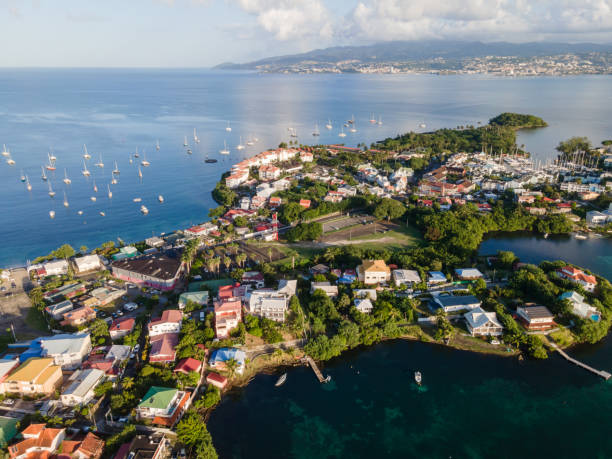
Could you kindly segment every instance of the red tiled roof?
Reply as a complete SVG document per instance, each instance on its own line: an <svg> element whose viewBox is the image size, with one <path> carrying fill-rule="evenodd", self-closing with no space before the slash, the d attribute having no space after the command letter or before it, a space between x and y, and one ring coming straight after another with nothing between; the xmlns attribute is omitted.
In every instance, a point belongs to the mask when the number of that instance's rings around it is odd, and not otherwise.
<svg viewBox="0 0 612 459"><path fill-rule="evenodd" d="M109 331L122 331L129 330L131 331L134 327L135 323L135 319L133 318L120 318L122 319L118 319L114 320L109 328Z"/></svg>
<svg viewBox="0 0 612 459"><path fill-rule="evenodd" d="M227 378L217 373L213 372L209 372L206 377L207 382L210 383L217 383L223 385L227 384Z"/></svg>
<svg viewBox="0 0 612 459"><path fill-rule="evenodd" d="M174 372L181 372L185 374L192 372L199 372L203 363L198 360L190 357L183 359L175 366Z"/></svg>
<svg viewBox="0 0 612 459"><path fill-rule="evenodd" d="M104 440L89 432L81 443L77 451L82 455L89 458L99 458L102 454L105 444Z"/></svg>

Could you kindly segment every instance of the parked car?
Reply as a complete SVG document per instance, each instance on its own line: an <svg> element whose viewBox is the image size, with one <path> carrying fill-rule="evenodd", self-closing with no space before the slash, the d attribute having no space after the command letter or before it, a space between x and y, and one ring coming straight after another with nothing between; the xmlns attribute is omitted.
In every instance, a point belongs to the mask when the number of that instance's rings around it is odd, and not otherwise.
<svg viewBox="0 0 612 459"><path fill-rule="evenodd" d="M8 398L3 401L3 404L6 405L11 406L15 404L15 400L13 399Z"/></svg>
<svg viewBox="0 0 612 459"><path fill-rule="evenodd" d="M134 350L135 352L139 351L140 347L140 344L138 343L134 346Z"/></svg>

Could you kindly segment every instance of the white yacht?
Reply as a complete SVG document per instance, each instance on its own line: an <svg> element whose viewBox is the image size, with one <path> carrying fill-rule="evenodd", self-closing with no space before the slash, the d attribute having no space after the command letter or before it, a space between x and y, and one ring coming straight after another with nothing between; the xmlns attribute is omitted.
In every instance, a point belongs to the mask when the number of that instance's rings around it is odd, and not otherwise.
<svg viewBox="0 0 612 459"><path fill-rule="evenodd" d="M26 180L26 178L24 174L23 169L21 169L21 174L20 178L21 182L25 182Z"/></svg>
<svg viewBox="0 0 612 459"><path fill-rule="evenodd" d="M32 186L27 175L26 176L26 187L28 191L32 191Z"/></svg>
<svg viewBox="0 0 612 459"><path fill-rule="evenodd" d="M94 165L98 167L100 168L104 168L104 165L101 154L100 153L99 162Z"/></svg>
<svg viewBox="0 0 612 459"><path fill-rule="evenodd" d="M83 167L82 173L84 176L89 177L91 175L89 170L88 170L84 159L83 163L84 169Z"/></svg>
<svg viewBox="0 0 612 459"><path fill-rule="evenodd" d="M100 216L105 217L105 212L101 211L99 212Z"/></svg>
<svg viewBox="0 0 612 459"><path fill-rule="evenodd" d="M47 178L44 167L42 165L41 168L42 173L41 178L43 181L47 181Z"/></svg>
<svg viewBox="0 0 612 459"><path fill-rule="evenodd" d="M54 162L58 159L57 158L51 151L49 154L49 160Z"/></svg>
<svg viewBox="0 0 612 459"><path fill-rule="evenodd" d="M237 150L241 150L245 149L245 145L242 144L242 139L240 136L240 141L238 145L236 147Z"/></svg>
<svg viewBox="0 0 612 459"><path fill-rule="evenodd" d="M158 201L161 203L165 202L164 201L164 197L160 194L159 196L158 194Z"/></svg>
<svg viewBox="0 0 612 459"><path fill-rule="evenodd" d="M379 118L377 123L378 125L382 125L383 124L382 119L379 115Z"/></svg>
<svg viewBox="0 0 612 459"><path fill-rule="evenodd" d="M354 121L351 125L350 129L348 130L352 133L356 133L357 131L356 127L355 126Z"/></svg>
<svg viewBox="0 0 612 459"><path fill-rule="evenodd" d="M114 170L112 172L113 174L118 175L120 174L120 171L117 165L117 163L115 160L114 165Z"/></svg>
<svg viewBox="0 0 612 459"><path fill-rule="evenodd" d="M229 155L230 153L230 152L227 148L226 142L224 139L224 147L223 149L219 151L219 153L225 155Z"/></svg>
<svg viewBox="0 0 612 459"><path fill-rule="evenodd" d="M88 160L91 159L91 155L88 153L87 148L85 143L83 146L84 151L83 158Z"/></svg>
<svg viewBox="0 0 612 459"><path fill-rule="evenodd" d="M227 125L225 129L227 132L231 132L232 130L231 125L230 127L230 123L228 120Z"/></svg>
<svg viewBox="0 0 612 459"><path fill-rule="evenodd" d="M196 128L194 128L193 133L194 142L197 144L198 143L200 143L200 141L197 135Z"/></svg>
<svg viewBox="0 0 612 459"><path fill-rule="evenodd" d="M3 144L2 156L7 157L11 156L10 155L10 152L7 150L6 145Z"/></svg>
<svg viewBox="0 0 612 459"><path fill-rule="evenodd" d="M9 156L6 161L8 165L12 165L11 166L15 164L15 161L12 159L13 158Z"/></svg>
<svg viewBox="0 0 612 459"><path fill-rule="evenodd" d="M416 371L414 374L415 381L419 387L422 383L422 376L420 371Z"/></svg>
<svg viewBox="0 0 612 459"><path fill-rule="evenodd" d="M143 167L147 167L151 164L150 163L146 158L146 153L143 153L143 161L142 159L141 164Z"/></svg>
<svg viewBox="0 0 612 459"><path fill-rule="evenodd" d="M427 127L425 123L421 123L420 122L419 127L423 129Z"/></svg>
<svg viewBox="0 0 612 459"><path fill-rule="evenodd" d="M326 129L331 130L333 127L331 120L328 119L328 121L326 125L325 126Z"/></svg>
<svg viewBox="0 0 612 459"><path fill-rule="evenodd" d="M147 207L143 205L141 205L140 210L144 215L147 215L149 211Z"/></svg>
<svg viewBox="0 0 612 459"><path fill-rule="evenodd" d="M47 170L51 171L55 171L56 169L55 165L54 160L51 159L51 156L48 152L48 164L46 167Z"/></svg>
<svg viewBox="0 0 612 459"><path fill-rule="evenodd" d="M113 195L112 191L110 189L110 185L107 185L108 193L108 198L111 199L112 199Z"/></svg>
<svg viewBox="0 0 612 459"><path fill-rule="evenodd" d="M49 210L49 215L51 219L54 219L55 217L55 211L51 210L50 212Z"/></svg>
<svg viewBox="0 0 612 459"><path fill-rule="evenodd" d="M97 200L98 199L94 196L91 196L90 199L92 202L96 202Z"/></svg>
<svg viewBox="0 0 612 459"><path fill-rule="evenodd" d="M142 198L138 197L134 198L133 197L133 202L137 203L142 201Z"/></svg>
<svg viewBox="0 0 612 459"><path fill-rule="evenodd" d="M67 175L67 171L65 167L65 176L63 180L63 182L67 185L71 184L71 180L69 179Z"/></svg>
<svg viewBox="0 0 612 459"><path fill-rule="evenodd" d="M83 215L83 211L81 210L80 210L76 213L79 215Z"/></svg>

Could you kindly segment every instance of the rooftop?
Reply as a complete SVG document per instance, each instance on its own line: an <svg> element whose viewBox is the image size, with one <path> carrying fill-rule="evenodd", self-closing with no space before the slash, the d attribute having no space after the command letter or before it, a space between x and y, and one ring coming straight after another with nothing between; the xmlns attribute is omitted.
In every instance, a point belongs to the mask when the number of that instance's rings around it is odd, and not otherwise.
<svg viewBox="0 0 612 459"><path fill-rule="evenodd" d="M133 272L164 280L170 280L175 278L182 265L181 259L170 258L164 255L155 254L145 256L114 261L112 265L115 268L121 269Z"/></svg>
<svg viewBox="0 0 612 459"><path fill-rule="evenodd" d="M179 389L156 386L152 386L147 392L138 406L141 408L166 409L170 404L177 393Z"/></svg>

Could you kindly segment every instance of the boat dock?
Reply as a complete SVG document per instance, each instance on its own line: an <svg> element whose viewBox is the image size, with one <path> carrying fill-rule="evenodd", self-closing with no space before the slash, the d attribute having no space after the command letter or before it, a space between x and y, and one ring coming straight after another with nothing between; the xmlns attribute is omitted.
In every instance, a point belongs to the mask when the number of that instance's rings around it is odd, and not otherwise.
<svg viewBox="0 0 612 459"><path fill-rule="evenodd" d="M612 376L610 373L602 370L598 370L575 359L571 357L555 344L550 339L549 342L554 349L568 361L607 380L609 380Z"/></svg>
<svg viewBox="0 0 612 459"><path fill-rule="evenodd" d="M318 367L315 361L309 356L305 356L305 359L312 369L320 383L324 383L329 381L329 377L325 378Z"/></svg>

